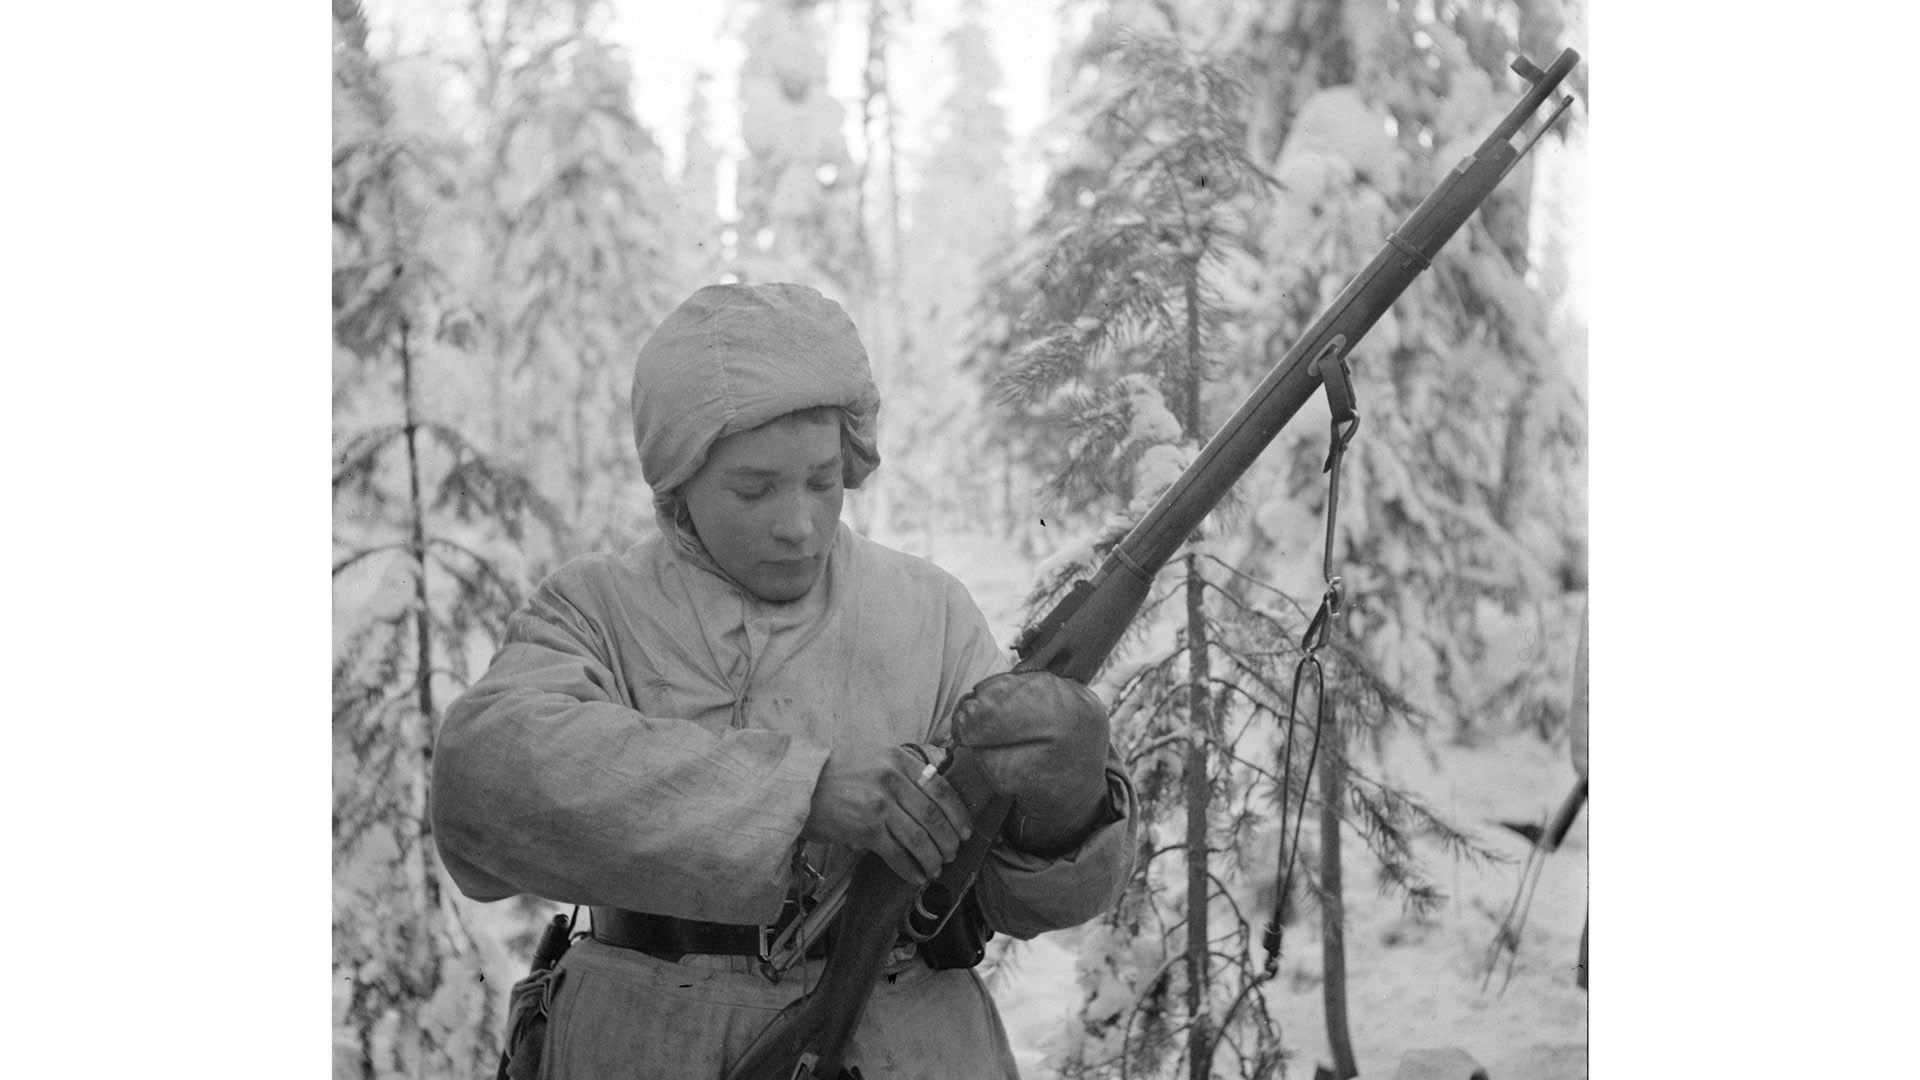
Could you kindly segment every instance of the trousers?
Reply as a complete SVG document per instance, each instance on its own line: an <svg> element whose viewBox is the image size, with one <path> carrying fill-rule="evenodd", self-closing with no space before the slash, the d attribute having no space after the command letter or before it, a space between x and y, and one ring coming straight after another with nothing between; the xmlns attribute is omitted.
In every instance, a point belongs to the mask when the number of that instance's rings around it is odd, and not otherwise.
<svg viewBox="0 0 1920 1080"><path fill-rule="evenodd" d="M561 960L541 1071L544 1080L722 1080L776 1014L817 980L825 960L807 960L793 967L777 985L758 974L753 957L691 955L674 962L583 938ZM875 989L845 1058L869 1080L1017 1080L1019 1076L1001 1019L983 983L972 969L936 971L911 955L889 966Z"/></svg>

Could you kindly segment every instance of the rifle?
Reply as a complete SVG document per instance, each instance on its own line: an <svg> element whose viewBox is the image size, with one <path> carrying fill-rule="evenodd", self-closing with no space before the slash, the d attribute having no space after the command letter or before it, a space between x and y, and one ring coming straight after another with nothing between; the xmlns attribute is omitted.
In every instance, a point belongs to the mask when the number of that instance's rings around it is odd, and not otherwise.
<svg viewBox="0 0 1920 1080"><path fill-rule="evenodd" d="M1426 197L1203 447L1194 461L1105 558L1092 577L1075 583L1051 611L1016 642L1017 671L1043 670L1084 683L1092 681L1146 598L1155 575L1330 373L1341 378L1346 355L1573 101L1565 97L1522 147L1510 143L1580 59L1568 48L1544 72L1522 56L1511 67L1533 85L1491 134ZM898 935L922 942L939 931L966 893L1011 809L1011 799L992 790L969 747L954 747L940 770L971 813L975 829L952 863L923 890L897 876L872 852L858 862L844 890L837 890L781 942L788 955L796 955L832 919L832 948L816 987L781 1011L728 1075L728 1080L860 1080L858 1071L844 1066L845 1049Z"/></svg>

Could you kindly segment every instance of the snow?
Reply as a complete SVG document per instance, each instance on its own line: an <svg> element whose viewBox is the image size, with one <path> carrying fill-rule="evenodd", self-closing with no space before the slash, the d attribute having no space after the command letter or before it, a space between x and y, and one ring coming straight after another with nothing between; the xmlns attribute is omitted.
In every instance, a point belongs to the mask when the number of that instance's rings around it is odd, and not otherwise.
<svg viewBox="0 0 1920 1080"><path fill-rule="evenodd" d="M1175 482L1197 455L1197 450L1191 447L1163 443L1152 446L1143 453L1136 468L1136 488L1139 493L1129 507L1129 515L1136 518L1144 513L1163 492Z"/></svg>
<svg viewBox="0 0 1920 1080"><path fill-rule="evenodd" d="M1386 114L1368 105L1354 86L1344 85L1319 90L1304 104L1292 127L1280 163L1284 171L1292 159L1309 156L1337 160L1390 195L1399 191L1399 149L1388 131Z"/></svg>
<svg viewBox="0 0 1920 1080"><path fill-rule="evenodd" d="M1351 163L1338 155L1311 149L1296 149L1290 145L1277 167L1277 178L1290 195L1306 203L1312 203L1326 198L1354 179L1355 173Z"/></svg>
<svg viewBox="0 0 1920 1080"><path fill-rule="evenodd" d="M1441 746L1432 758L1406 743L1388 753L1393 778L1429 801L1437 811L1514 861L1486 868L1452 864L1437 852L1425 850L1427 868L1449 896L1444 908L1424 923L1403 916L1397 902L1366 888L1366 856L1349 844L1346 934L1350 1015L1355 1052L1363 1071L1389 1069L1409 1049L1458 1046L1486 1065L1492 1078L1546 1075L1503 1070L1499 1064L1546 1050L1556 1053L1586 1042L1586 995L1574 983L1574 967L1585 909L1587 832L1584 812L1558 851L1547 857L1538 880L1511 981L1501 993L1501 972L1482 990L1486 952L1519 884L1527 844L1497 821L1537 822L1557 806L1574 780L1564 752L1519 734L1476 748ZM1319 1020L1318 945L1314 931L1296 933L1282 971L1305 977L1280 1005L1288 1041L1305 1060L1329 1060Z"/></svg>
<svg viewBox="0 0 1920 1080"><path fill-rule="evenodd" d="M1129 429L1126 438L1129 442L1152 443L1168 443L1178 441L1182 434L1179 423L1168 408L1153 379L1148 375L1134 373L1122 377L1117 383L1130 399Z"/></svg>
<svg viewBox="0 0 1920 1080"><path fill-rule="evenodd" d="M371 623L398 619L413 601L417 564L403 549L368 556L363 563L337 578L332 589L334 650L336 657L352 635Z"/></svg>

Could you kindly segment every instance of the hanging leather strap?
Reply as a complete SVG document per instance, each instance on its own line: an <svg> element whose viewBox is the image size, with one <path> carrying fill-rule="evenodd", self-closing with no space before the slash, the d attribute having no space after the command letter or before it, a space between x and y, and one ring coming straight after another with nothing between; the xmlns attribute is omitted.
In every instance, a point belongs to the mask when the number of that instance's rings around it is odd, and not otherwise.
<svg viewBox="0 0 1920 1080"><path fill-rule="evenodd" d="M1325 672L1316 654L1331 637L1334 621L1344 606L1344 585L1334 566L1340 476L1344 453L1360 424L1357 404L1344 354L1345 337L1335 336L1308 369L1323 380L1331 419L1330 450L1324 470L1329 476L1323 566L1326 591L1301 641L1303 655L1296 666L1287 712L1281 776L1280 846L1274 908L1262 939L1266 952L1265 977L1276 974L1281 948L1283 904L1290 890L1292 871L1306 807L1306 789L1310 785L1329 711ZM1289 836L1288 817L1292 770L1292 745L1300 686L1310 675L1317 686L1313 735Z"/></svg>

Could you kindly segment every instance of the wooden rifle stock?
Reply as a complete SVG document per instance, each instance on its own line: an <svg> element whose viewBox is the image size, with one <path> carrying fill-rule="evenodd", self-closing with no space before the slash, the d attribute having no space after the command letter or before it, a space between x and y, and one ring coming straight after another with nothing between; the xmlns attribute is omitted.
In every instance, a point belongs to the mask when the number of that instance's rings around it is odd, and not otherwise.
<svg viewBox="0 0 1920 1080"><path fill-rule="evenodd" d="M1043 670L1089 684L1143 604L1155 575L1321 384L1321 364L1339 364L1571 102L1565 98L1523 147L1510 142L1578 62L1578 53L1567 48L1544 73L1522 56L1512 67L1533 85L1490 135L1429 194L1210 439L1193 462L1114 548L1089 580L1081 581L1016 644L1018 671ZM843 1056L892 947L903 931L922 939L936 930L965 893L1001 829L1012 802L992 789L968 747L955 747L942 772L974 817L973 835L926 892L942 900L939 911L925 904L920 889L896 875L869 852L856 865L847 902L833 924L831 949L818 985L780 1013L729 1073L726 1080L849 1080Z"/></svg>

